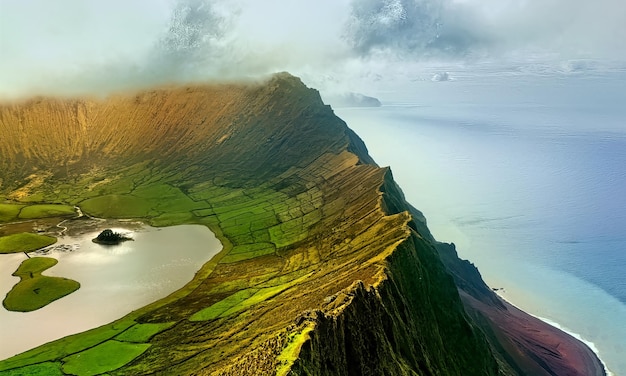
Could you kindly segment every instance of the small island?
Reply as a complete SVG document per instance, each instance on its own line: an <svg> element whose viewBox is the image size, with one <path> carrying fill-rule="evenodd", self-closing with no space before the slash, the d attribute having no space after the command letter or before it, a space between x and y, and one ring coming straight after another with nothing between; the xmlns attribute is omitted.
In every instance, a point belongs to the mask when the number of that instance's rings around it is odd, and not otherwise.
<svg viewBox="0 0 626 376"><path fill-rule="evenodd" d="M7 294L2 303L7 310L17 312L29 312L37 310L79 289L80 283L71 279L42 275L42 272L50 268L58 263L57 259L46 257L32 257L23 261L18 268L12 275L20 278L20 280Z"/></svg>
<svg viewBox="0 0 626 376"><path fill-rule="evenodd" d="M110 229L104 229L98 236L91 240L95 243L109 245L115 245L120 243L124 241L133 240L132 238L120 233L114 231Z"/></svg>

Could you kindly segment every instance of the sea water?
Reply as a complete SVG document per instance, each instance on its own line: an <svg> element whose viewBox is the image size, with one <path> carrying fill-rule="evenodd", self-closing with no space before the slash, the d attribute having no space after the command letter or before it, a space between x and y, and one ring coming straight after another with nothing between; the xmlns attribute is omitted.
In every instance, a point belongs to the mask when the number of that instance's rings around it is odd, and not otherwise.
<svg viewBox="0 0 626 376"><path fill-rule="evenodd" d="M446 82L416 81L381 96L384 106L379 108L342 108L335 111L364 140L377 163L390 166L408 200L424 213L437 240L456 243L460 256L475 263L490 287L503 288L503 295L516 305L534 315L556 323L591 343L614 375L626 375L626 89L626 72L590 74L461 74L454 80Z"/></svg>
<svg viewBox="0 0 626 376"><path fill-rule="evenodd" d="M145 226L131 232L123 228L113 230L129 234L135 240L113 245L96 244L91 241L99 232L92 232L76 237L64 236L54 245L64 244L74 251L66 252L55 250L43 256L57 258L58 264L43 272L44 275L69 278L79 282L82 286L75 292L32 312L11 312L0 306L0 359L6 358L47 342L109 323L132 311L162 298L184 286L204 264L222 249L221 243L207 227L199 225L182 225L162 228ZM27 256L20 254L0 255L0 295L4 297L19 278L10 276Z"/></svg>

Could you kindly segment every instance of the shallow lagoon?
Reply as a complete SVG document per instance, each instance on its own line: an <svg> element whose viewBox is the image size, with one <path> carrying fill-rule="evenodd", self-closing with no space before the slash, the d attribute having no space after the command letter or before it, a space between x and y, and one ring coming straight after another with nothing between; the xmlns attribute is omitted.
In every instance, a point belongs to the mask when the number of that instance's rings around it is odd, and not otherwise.
<svg viewBox="0 0 626 376"><path fill-rule="evenodd" d="M0 341L0 359L6 358L44 343L111 322L132 311L166 296L184 286L205 263L221 250L221 243L209 229L200 225L181 225L163 228L143 226L131 231L124 228L114 228L115 231L129 232L134 241L127 241L117 245L100 245L91 241L102 229L77 236L62 237L45 256L58 259L60 263L43 273L50 276L66 277L80 282L81 289L34 312L10 312L0 306L0 337L12 341ZM0 255L0 293L3 297L20 278L10 276L27 256L23 254ZM65 245L73 251L61 251L59 245Z"/></svg>

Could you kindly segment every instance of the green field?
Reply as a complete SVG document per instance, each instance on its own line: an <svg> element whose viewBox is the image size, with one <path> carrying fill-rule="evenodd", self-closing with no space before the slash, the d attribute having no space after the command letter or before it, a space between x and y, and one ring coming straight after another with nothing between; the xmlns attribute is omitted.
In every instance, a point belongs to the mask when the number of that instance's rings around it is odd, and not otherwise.
<svg viewBox="0 0 626 376"><path fill-rule="evenodd" d="M63 359L64 363L62 367L64 373L74 375L89 376L102 374L119 368L140 355L151 346L148 344L137 344L110 340L80 353L69 356Z"/></svg>
<svg viewBox="0 0 626 376"><path fill-rule="evenodd" d="M23 261L13 275L21 278L20 281L8 292L3 302L4 307L10 311L28 312L36 310L52 302L77 290L81 286L78 282L65 278L44 276L40 274L58 263L57 259L45 257L34 257Z"/></svg>
<svg viewBox="0 0 626 376"><path fill-rule="evenodd" d="M116 340L125 342L142 343L148 342L150 338L159 333L173 326L176 322L169 322L165 323L156 323L136 324L132 326L128 329L115 337Z"/></svg>
<svg viewBox="0 0 626 376"><path fill-rule="evenodd" d="M75 210L72 206L66 205L40 204L42 205L33 205L27 206L22 209L19 214L19 219L34 219L52 217L71 216L76 214Z"/></svg>
<svg viewBox="0 0 626 376"><path fill-rule="evenodd" d="M26 205L20 204L0 204L0 222L7 222L15 220L18 216L21 209Z"/></svg>
<svg viewBox="0 0 626 376"><path fill-rule="evenodd" d="M27 252L31 252L53 244L57 241L55 238L48 236L29 233L21 233L0 237L0 254Z"/></svg>
<svg viewBox="0 0 626 376"><path fill-rule="evenodd" d="M179 186L186 186L185 190L169 184L167 177L139 167L119 172L113 180L95 176L74 187L68 185L59 193L53 187L45 194L52 203L72 197L67 203L79 206L84 213L97 217L110 218L140 218L150 224L159 226L196 223L208 226L217 234L224 246L223 251L199 271L195 281L168 298L137 311L113 324L49 343L0 363L0 375L16 367L27 367L34 362L41 362L56 370L60 361L63 373L86 375L110 372L128 363L150 346L153 337L178 323L171 321L148 323L135 321L140 313L144 314L188 294L219 265L231 265L255 259L275 259L277 248L295 244L306 237L310 228L320 221L321 194L317 188L292 196L266 186L243 189L220 186L206 182L185 184L177 182ZM251 307L271 299L301 281L308 269L296 273L278 276L280 272L272 266L259 268L260 275L250 277L229 279L214 287L213 292L227 295L221 300L189 312L185 320L198 323L238 316ZM51 281L44 275L35 280L30 278L18 284L16 293L11 294L34 303L32 289L41 288L36 281L56 287L62 287L60 281ZM26 216L49 213L63 205L30 205L23 208L34 207L26 212ZM80 189L75 187L94 185L93 181L100 182L93 191ZM36 234L18 234L25 239L42 239ZM25 265L20 272L29 272L35 266ZM113 353L117 359L109 359ZM74 207L67 205L68 212ZM11 205L13 212L20 213ZM8 305L15 304L11 298ZM129 356L118 356L120 352Z"/></svg>
<svg viewBox="0 0 626 376"><path fill-rule="evenodd" d="M4 376L61 376L65 375L61 370L61 364L58 362L45 362L43 363L30 365L19 369L5 371L1 373Z"/></svg>
<svg viewBox="0 0 626 376"><path fill-rule="evenodd" d="M83 201L81 205L82 210L95 216L106 218L125 218L148 217L157 214L152 209L152 203L144 199L129 195L107 195L97 197Z"/></svg>

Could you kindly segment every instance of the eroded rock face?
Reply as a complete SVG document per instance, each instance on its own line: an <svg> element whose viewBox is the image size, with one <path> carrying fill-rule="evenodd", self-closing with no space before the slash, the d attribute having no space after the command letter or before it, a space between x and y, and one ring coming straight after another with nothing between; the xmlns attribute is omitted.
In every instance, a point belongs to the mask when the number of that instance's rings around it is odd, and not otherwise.
<svg viewBox="0 0 626 376"><path fill-rule="evenodd" d="M80 367L81 354L106 357L106 350L133 343L143 346L125 364L103 365L99 372L119 375L151 373L225 375L258 374L328 375L499 374L508 369L471 317L466 314L453 278L441 261L421 213L409 207L388 170L375 165L363 143L321 100L318 93L288 74L278 74L265 83L161 89L103 100L40 99L0 107L0 132L8 138L0 147L1 194L10 197L19 191L22 199L77 204L89 215L118 218L141 217L156 225L199 223L212 227L224 244L224 250L200 270L192 282L176 294L133 313L98 332L98 337L77 336L70 347L50 344L0 364L0 370L27 367L33 362L69 372L62 364Z"/></svg>

